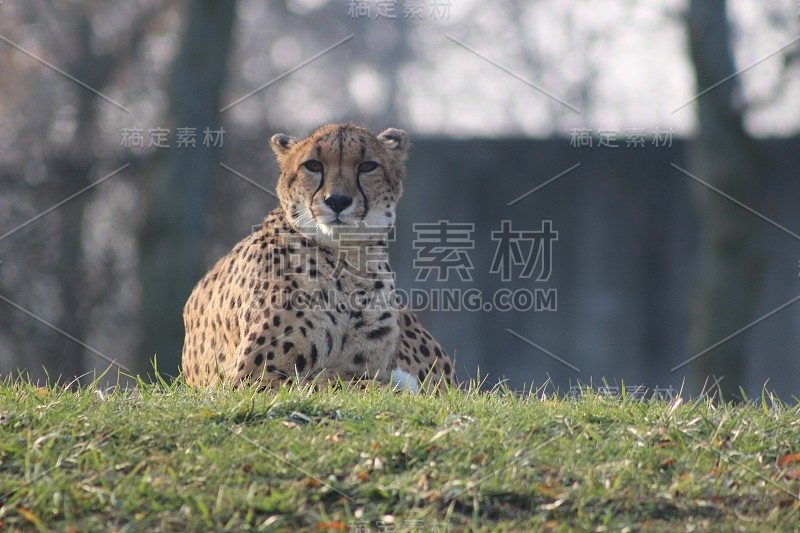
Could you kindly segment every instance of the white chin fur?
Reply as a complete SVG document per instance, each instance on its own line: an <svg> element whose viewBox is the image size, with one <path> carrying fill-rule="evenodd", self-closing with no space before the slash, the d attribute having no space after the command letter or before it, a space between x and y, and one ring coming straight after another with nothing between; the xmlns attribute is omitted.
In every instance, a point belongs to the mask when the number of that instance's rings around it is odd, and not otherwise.
<svg viewBox="0 0 800 533"><path fill-rule="evenodd" d="M393 227L394 221L394 210L393 208L388 211L392 214L391 218L385 215L384 211L376 210L370 210L364 220L364 226L368 228L376 228L380 229Z"/></svg>
<svg viewBox="0 0 800 533"><path fill-rule="evenodd" d="M420 388L420 383L416 376L397 368L394 368L391 373L391 380L392 390L398 391L405 390L418 395Z"/></svg>
<svg viewBox="0 0 800 533"><path fill-rule="evenodd" d="M319 223L318 226L317 226L322 234L327 237L332 238L334 237L335 231L333 226L328 224Z"/></svg>
<svg viewBox="0 0 800 533"><path fill-rule="evenodd" d="M372 229L376 230L372 240L382 240L393 225L393 217L387 217L383 211L371 210L363 221L354 219L348 212L339 216L344 224L334 224L337 215L325 214L315 218L309 209L303 205L298 211L299 215L294 220L296 227L307 236L316 238L327 244L337 244L340 235L356 228L362 228L356 232ZM392 215L395 213L392 208Z"/></svg>

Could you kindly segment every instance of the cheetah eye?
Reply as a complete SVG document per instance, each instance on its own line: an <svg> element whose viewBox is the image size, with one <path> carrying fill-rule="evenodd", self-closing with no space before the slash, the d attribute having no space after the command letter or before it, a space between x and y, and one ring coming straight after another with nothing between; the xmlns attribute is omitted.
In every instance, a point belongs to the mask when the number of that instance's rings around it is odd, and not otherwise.
<svg viewBox="0 0 800 533"><path fill-rule="evenodd" d="M374 170L378 167L377 163L373 161L367 161L362 163L361 163L358 168L358 172L361 173L365 173L370 172Z"/></svg>
<svg viewBox="0 0 800 533"><path fill-rule="evenodd" d="M302 164L306 169L310 171L315 173L323 171L323 165L320 161L316 160L309 160Z"/></svg>

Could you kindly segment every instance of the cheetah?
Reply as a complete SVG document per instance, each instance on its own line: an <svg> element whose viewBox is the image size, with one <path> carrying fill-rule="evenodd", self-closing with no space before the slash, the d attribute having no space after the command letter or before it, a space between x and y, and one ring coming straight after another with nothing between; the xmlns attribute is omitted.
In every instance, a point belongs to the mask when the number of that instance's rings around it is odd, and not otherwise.
<svg viewBox="0 0 800 533"><path fill-rule="evenodd" d="M278 133L270 141L280 169L277 191L280 206L268 214L262 224L213 266L195 287L184 308L185 338L181 363L187 384L198 387L253 385L269 389L293 382L312 383L318 388L337 382L391 383L404 389L437 391L457 386L453 364L447 353L407 307L397 302L394 277L388 261L388 234L394 228L396 205L402 193L405 163L410 144L406 131L390 128L376 136L361 126L332 124L320 127L303 140Z"/></svg>

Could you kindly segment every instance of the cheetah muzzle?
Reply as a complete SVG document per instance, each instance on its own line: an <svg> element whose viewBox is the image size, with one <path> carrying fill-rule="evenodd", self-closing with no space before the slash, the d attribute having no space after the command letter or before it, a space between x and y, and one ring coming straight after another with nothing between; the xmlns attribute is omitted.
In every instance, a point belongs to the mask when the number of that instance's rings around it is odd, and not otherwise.
<svg viewBox="0 0 800 533"><path fill-rule="evenodd" d="M269 388L292 382L313 382L317 388L336 382L365 382L392 383L411 390L439 390L456 385L453 364L445 351L408 308L397 304L394 279L388 260L387 234L395 225L396 205L402 194L405 162L410 144L406 132L391 128L376 136L362 127L350 125L325 125L303 140L278 133L270 140L280 168L277 192L280 204L255 231L222 257L195 287L183 310L186 333L183 351L183 372L188 383L198 387L251 385Z"/></svg>

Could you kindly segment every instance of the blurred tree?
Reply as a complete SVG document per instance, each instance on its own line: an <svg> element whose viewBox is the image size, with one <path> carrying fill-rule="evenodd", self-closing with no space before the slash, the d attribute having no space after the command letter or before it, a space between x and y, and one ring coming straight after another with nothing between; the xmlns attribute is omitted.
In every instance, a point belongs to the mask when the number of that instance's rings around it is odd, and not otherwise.
<svg viewBox="0 0 800 533"><path fill-rule="evenodd" d="M97 279L90 290L86 289L88 274L84 258L84 219L88 201L74 201L60 208L61 222L59 226L59 264L68 267L60 270L59 289L63 310L58 327L84 343L90 330L93 308L107 291L108 285ZM81 9L71 9L70 13L74 19L76 49L71 59L67 61L67 71L89 86L103 90L110 85L115 75L128 66L147 30L149 25L159 12L159 4L153 3L148 8L138 11L125 32L109 47L101 48L96 46L93 19L99 11L92 3ZM66 198L89 185L93 171L97 166L97 156L93 149L93 142L98 132L98 94L76 86L76 126L69 142L52 148L46 158L47 172L56 182L57 198ZM99 360L88 366L83 360L84 346L60 338L54 338L55 343L51 351L59 355L41 362L47 366L49 377L66 379L80 374L88 368L105 365ZM118 353L109 357L119 357Z"/></svg>
<svg viewBox="0 0 800 533"><path fill-rule="evenodd" d="M146 220L140 235L140 273L142 288L140 312L141 336L140 354L158 358L159 368L170 375L179 367L183 340L182 308L194 285L205 271L204 248L205 219L211 179L218 170L219 151L202 145L204 129L219 130L222 117L220 113L220 98L225 79L236 8L236 1L190 0L185 5L186 23L181 42L181 50L173 62L171 84L169 88L171 129L193 128L197 135L197 148L175 148L162 152L163 158L153 176L146 194L147 209Z"/></svg>
<svg viewBox="0 0 800 533"><path fill-rule="evenodd" d="M691 0L687 19L690 54L698 93L697 103L698 131L690 150L690 166L696 177L746 205L753 205L758 196L767 164L743 124L743 105L732 48L732 34L727 12L726 0ZM699 355L753 320L755 299L759 289L761 274L756 236L760 224L750 213L707 187L693 183L700 222L697 282L693 299L689 343L692 355ZM727 399L739 393L739 387L744 385L744 367L746 359L746 335L739 335L702 355L691 366L697 386L710 377L724 378L720 383L721 391Z"/></svg>
<svg viewBox="0 0 800 533"><path fill-rule="evenodd" d="M104 10L95 3L68 6L36 2L20 8L20 17L32 28L53 28L53 34L42 29L42 45L52 63L62 65L73 81L56 76L58 83L46 82L55 76L54 69L42 69L42 61L34 62L35 53L9 40L18 56L35 68L25 80L29 86L44 85L41 89L30 89L31 99L16 104L27 111L25 124L18 132L19 138L9 147L29 161L27 167L41 168L42 182L36 209L41 211L84 189L100 177L99 172L111 170L107 165L98 165L97 150L102 112L108 107L121 107L104 94L119 73L129 67L150 24L164 8L164 2L154 2L131 9L126 27L107 42L99 43L96 25ZM86 229L85 218L90 201L85 197L62 204L50 217L59 221L54 226L53 255L25 268L26 275L41 281L53 281L54 290L45 302L26 302L36 315L42 308L59 310L52 322L58 329L85 343L92 327L92 309L106 293L111 281L108 276L95 276L90 284L85 251ZM41 377L42 367L53 381L67 382L92 367L105 367L107 363L101 360L84 361L85 347L51 331L40 337L38 348L25 358L24 364L35 378ZM9 237L18 248L24 248L23 233ZM70 127L58 129L56 125L64 125L64 112L67 108L71 114Z"/></svg>

